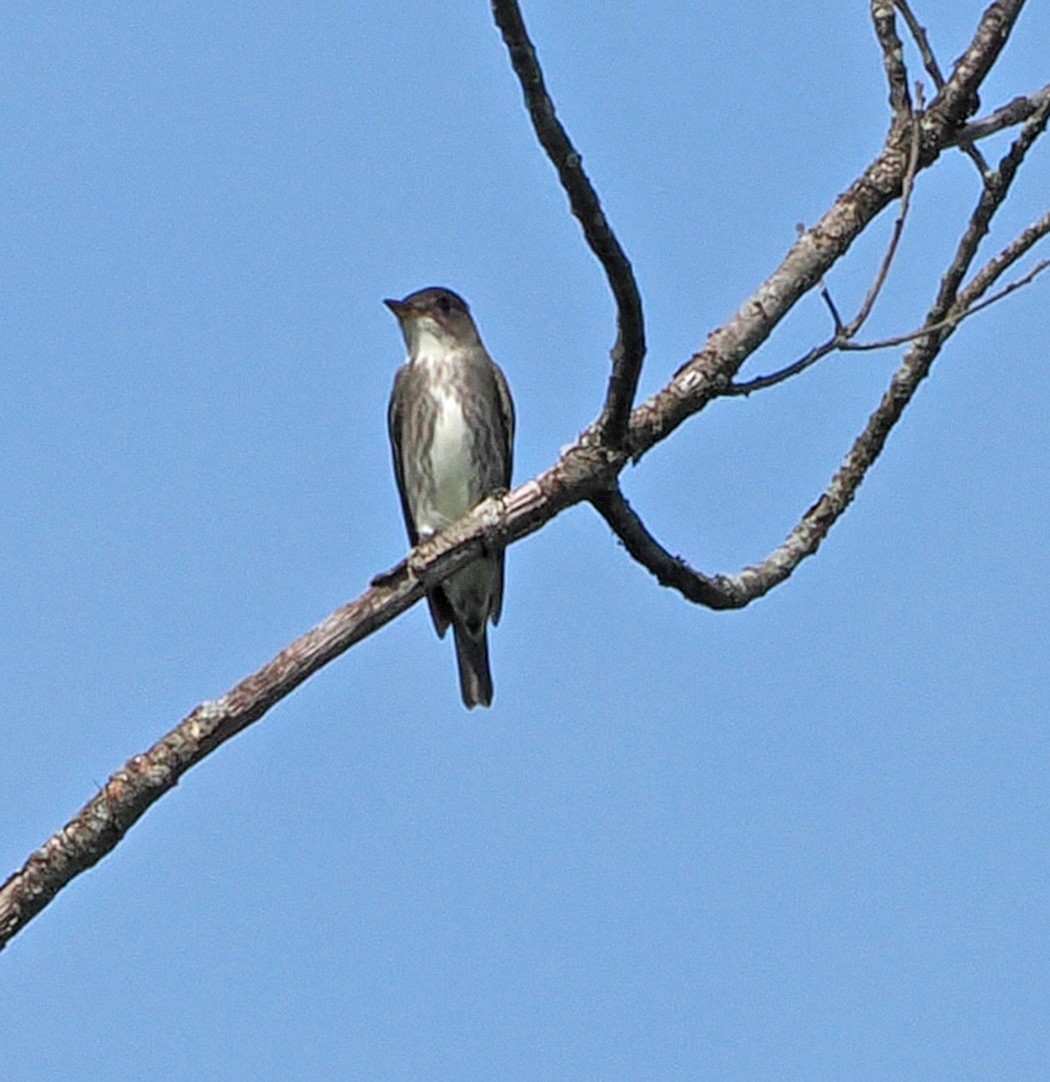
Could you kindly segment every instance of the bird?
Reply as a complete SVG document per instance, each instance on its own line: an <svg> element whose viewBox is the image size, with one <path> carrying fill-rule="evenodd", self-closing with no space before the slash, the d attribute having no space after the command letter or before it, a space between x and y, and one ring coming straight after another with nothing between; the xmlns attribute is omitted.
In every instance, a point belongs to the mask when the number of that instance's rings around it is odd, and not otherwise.
<svg viewBox="0 0 1050 1082"><path fill-rule="evenodd" d="M397 318L409 355L397 372L387 414L396 483L410 543L414 546L456 521L487 497L508 490L511 481L515 414L507 379L485 349L466 301L450 289L430 286L400 299L385 299L384 303ZM452 626L462 699L467 708L492 705L493 686L488 657L487 623L498 624L503 606L504 552L478 557L426 592L429 608L439 638Z"/></svg>

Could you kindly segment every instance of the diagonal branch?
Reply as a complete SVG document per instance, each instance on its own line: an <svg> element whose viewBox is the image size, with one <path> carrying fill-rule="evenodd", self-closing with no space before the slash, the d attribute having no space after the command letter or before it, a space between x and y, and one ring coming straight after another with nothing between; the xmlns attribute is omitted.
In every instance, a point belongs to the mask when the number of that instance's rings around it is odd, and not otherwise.
<svg viewBox="0 0 1050 1082"><path fill-rule="evenodd" d="M597 194L583 169L582 159L556 115L555 106L546 89L541 69L516 0L492 0L492 10L524 94L525 103L539 141L557 171L561 183L569 198L572 213L579 221L588 244L603 267L617 307L617 337L612 352L612 370L599 426L603 440L609 447L620 448L625 440L630 411L633 404L645 351L644 321L641 298L630 263L606 217Z"/></svg>
<svg viewBox="0 0 1050 1082"><path fill-rule="evenodd" d="M975 303L998 279L1039 241L1050 234L1050 212L1047 212L1024 231L976 273L968 286L960 292L959 300L965 307L965 314L969 315L1030 281L1048 265L1047 261L1042 261L1020 280L1011 284L992 297L980 303Z"/></svg>
<svg viewBox="0 0 1050 1082"><path fill-rule="evenodd" d="M792 363L772 373L740 383L730 382L722 392L725 396L748 396L754 392L775 386L803 372L833 352L844 350L863 327L870 315L888 276L902 236L910 208L915 176L918 166L920 146L920 128L918 118L911 118L911 144L907 167L902 182L901 204L887 248L873 282L856 315L849 323L844 323L826 287L821 287L821 295L830 309L833 319L833 334L829 339Z"/></svg>
<svg viewBox="0 0 1050 1082"><path fill-rule="evenodd" d="M1032 116L1050 96L1050 83L1030 96L1019 96L988 115L965 125L946 141L946 145L984 139L1005 129L1022 123Z"/></svg>
<svg viewBox="0 0 1050 1082"><path fill-rule="evenodd" d="M894 124L902 124L912 113L907 71L903 57L903 46L897 33L894 9L894 0L871 0L870 12L875 31L883 56L883 61L890 92L890 105L894 115Z"/></svg>
<svg viewBox="0 0 1050 1082"><path fill-rule="evenodd" d="M552 468L498 500L486 501L456 524L416 548L410 556L355 600L343 606L221 697L198 706L168 734L117 771L77 815L42 846L0 888L0 949L51 901L64 886L115 848L133 824L191 768L266 712L326 664L421 600L426 585L444 578L494 545L503 546L534 532L565 508L589 498L596 488L608 485L623 461L617 463L578 444L567 449Z"/></svg>
<svg viewBox="0 0 1050 1082"><path fill-rule="evenodd" d="M905 344L941 330L947 327L956 326L978 313L993 306L1008 296L1031 283L1050 266L1050 259L1040 261L1021 277L1009 283L992 295L979 302L965 307L960 307L966 290L959 294L960 300L953 315L938 323L923 326L913 331L870 342L852 342L841 347L845 352L868 352L882 350Z"/></svg>
<svg viewBox="0 0 1050 1082"><path fill-rule="evenodd" d="M948 130L957 130L976 109L979 89L985 77L1000 54L1023 8L1025 0L995 0L984 12L971 43L955 64L951 74L931 105L930 114Z"/></svg>

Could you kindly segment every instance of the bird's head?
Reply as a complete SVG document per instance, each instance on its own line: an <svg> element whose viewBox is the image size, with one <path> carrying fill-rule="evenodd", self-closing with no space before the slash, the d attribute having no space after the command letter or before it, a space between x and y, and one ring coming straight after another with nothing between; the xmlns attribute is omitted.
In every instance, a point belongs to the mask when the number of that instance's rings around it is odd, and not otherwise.
<svg viewBox="0 0 1050 1082"><path fill-rule="evenodd" d="M396 316L409 349L413 353L430 339L443 349L460 348L477 344L479 337L466 302L456 292L440 287L429 287L413 293L401 300L387 299L383 302Z"/></svg>

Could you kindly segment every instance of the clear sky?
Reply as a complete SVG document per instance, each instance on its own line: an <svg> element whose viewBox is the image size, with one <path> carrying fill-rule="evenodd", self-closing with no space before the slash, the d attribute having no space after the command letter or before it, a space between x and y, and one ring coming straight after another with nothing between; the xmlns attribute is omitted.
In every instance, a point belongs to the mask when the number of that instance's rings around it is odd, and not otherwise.
<svg viewBox="0 0 1050 1082"><path fill-rule="evenodd" d="M450 642L439 642L421 605L339 660L185 778L98 867L78 879L0 955L0 1045L4 1079L282 1079L1045 1078L1050 1070L1050 752L1046 573L1050 279L970 322L952 341L845 518L789 583L741 613L695 609L630 562L593 511L577 507L509 551L504 620L490 638L497 699L489 712L461 709ZM611 300L530 127L486 2L117 4L4 3L0 51L0 519L3 754L0 758L0 878L18 866L124 762L348 599L406 552L385 432L386 398L404 346L382 298L441 283L465 295L517 398L517 482L547 467L599 410L613 335ZM741 303L880 147L889 116L866 3L533 2L524 7L553 91L644 288L650 346L642 393L652 393ZM764 558L824 487L900 360L893 352L831 359L792 384L705 411L625 476L626 490L660 539L712 573ZM974 167L957 153L918 183L913 221L871 334L901 333L917 325L978 190ZM1033 0L983 100L988 108L1047 82L1050 5ZM984 0L915 0L944 66L963 50ZM809 298L747 369L753 375L788 362L828 332L826 312ZM1047 208L1050 141L1040 146L985 254ZM844 312L865 294L892 220L884 215L829 282Z"/></svg>

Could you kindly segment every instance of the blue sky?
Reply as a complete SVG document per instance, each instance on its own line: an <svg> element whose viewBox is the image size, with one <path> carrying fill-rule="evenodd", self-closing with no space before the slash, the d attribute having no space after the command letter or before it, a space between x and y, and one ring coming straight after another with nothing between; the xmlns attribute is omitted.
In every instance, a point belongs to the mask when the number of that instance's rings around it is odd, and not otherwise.
<svg viewBox="0 0 1050 1082"><path fill-rule="evenodd" d="M41 1079L644 1078L1043 1078L1050 1067L1050 821L1045 562L1049 286L1044 280L960 329L826 546L783 588L739 614L694 609L630 562L594 513L577 507L510 551L504 621L491 637L496 704L468 715L459 703L451 644L437 641L422 605L336 662L183 780L102 864L78 879L0 955L5 1077ZM5 3L0 62L0 275L0 472L4 753L0 760L0 864L5 875L79 808L114 769L352 596L406 551L385 434L386 401L403 344L382 298L441 283L463 292L514 390L519 417L516 481L542 470L596 413L606 384L613 306L530 128L487 4L137 4ZM615 2L595 8L547 2L524 9L552 89L644 288L650 347L642 393L651 393L741 303L880 147L889 114L865 3L694 5ZM625 476L626 491L661 540L709 572L736 571L774 548L825 485L900 360L895 351L831 359L792 384L705 411ZM918 182L913 219L870 333L898 333L917 325L977 191L973 166L956 154ZM982 99L990 107L1047 82L1048 5L1032 3ZM791 360L827 333L826 313L808 298L750 364L755 375ZM962 51L984 3L935 0L918 5L944 66ZM886 215L828 280L845 312L863 297L889 232ZM986 253L1046 209L1049 146L1039 146Z"/></svg>

